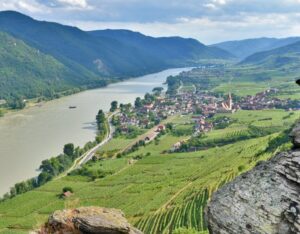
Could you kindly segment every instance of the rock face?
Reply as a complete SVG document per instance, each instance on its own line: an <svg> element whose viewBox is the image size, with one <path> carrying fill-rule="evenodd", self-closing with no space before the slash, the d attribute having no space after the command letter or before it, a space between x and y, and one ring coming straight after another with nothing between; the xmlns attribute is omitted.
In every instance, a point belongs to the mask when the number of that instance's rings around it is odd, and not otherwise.
<svg viewBox="0 0 300 234"><path fill-rule="evenodd" d="M214 194L207 208L206 213L210 233L215 234L241 234L245 233L270 234L292 234L300 233L300 139L300 124L293 129L291 136L295 148L291 151L278 154L270 160L259 164L252 170L243 174L230 183L224 186Z"/></svg>
<svg viewBox="0 0 300 234"><path fill-rule="evenodd" d="M49 218L48 222L40 233L52 233L61 234L74 233L79 234L84 233L91 234L95 233L102 234L143 234L141 232L130 225L120 210L96 207L81 207L81 208L58 211L55 211Z"/></svg>

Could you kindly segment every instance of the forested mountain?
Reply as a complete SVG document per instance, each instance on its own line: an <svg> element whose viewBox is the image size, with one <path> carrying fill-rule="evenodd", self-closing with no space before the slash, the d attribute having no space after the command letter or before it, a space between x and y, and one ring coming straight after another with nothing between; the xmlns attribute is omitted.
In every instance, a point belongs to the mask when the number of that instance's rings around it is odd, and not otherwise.
<svg viewBox="0 0 300 234"><path fill-rule="evenodd" d="M279 39L275 38L259 38L242 40L232 41L223 42L216 44L212 45L214 46L225 50L236 56L238 58L243 59L255 53L270 50L284 46L300 41L300 37L290 37L288 38Z"/></svg>
<svg viewBox="0 0 300 234"><path fill-rule="evenodd" d="M22 41L0 31L0 99L5 99L10 100L20 96L30 98L38 96L50 96L55 92L59 92L74 87L79 86L84 84L83 80L89 80L89 82L96 82L95 77L91 74L78 74L51 56L43 53L38 50L27 45Z"/></svg>
<svg viewBox="0 0 300 234"><path fill-rule="evenodd" d="M248 57L241 62L241 64L251 64L262 65L270 67L279 67L287 65L290 67L293 66L299 66L300 64L300 42L295 43L268 51L256 53Z"/></svg>
<svg viewBox="0 0 300 234"><path fill-rule="evenodd" d="M54 93L72 88L95 87L105 84L107 80L136 76L159 71L167 68L198 65L199 60L208 59L224 59L233 58L231 54L221 49L208 47L193 39L186 39L178 37L156 38L125 30L109 30L86 32L74 27L66 26L56 23L35 20L18 12L10 11L2 11L0 15L0 31L8 34L1 34L1 40L5 40L1 44L2 51L0 56L2 57L1 65L3 69L0 77L0 98L9 99L16 97L27 98L41 96L50 96ZM6 40L11 41L17 40L17 46L7 46Z"/></svg>
<svg viewBox="0 0 300 234"><path fill-rule="evenodd" d="M21 39L44 52L52 55L66 65L73 69L79 64L91 71L97 74L109 76L116 76L121 77L134 76L156 71L170 67L193 65L200 59L218 59L230 58L230 54L222 50L208 47L195 40L175 37L167 38L151 38L138 33L140 39L131 41L131 36L119 38L119 31L115 31L115 36L111 36L101 35L101 32L86 32L74 27L66 26L55 23L37 21L29 17L16 12L8 11L0 12L0 30L5 31ZM132 32L126 32L134 38L137 34Z"/></svg>
<svg viewBox="0 0 300 234"><path fill-rule="evenodd" d="M233 58L234 56L222 49L215 47L208 47L196 40L191 38L187 39L179 37L164 37L156 38L144 35L140 33L127 30L104 30L90 31L89 33L94 36L98 38L107 38L111 40L117 40L122 43L130 46L141 52L142 54L146 54L153 58L159 59L162 63L164 62L170 65L182 64L183 65L189 62L194 62L203 59L216 59L214 58L224 59Z"/></svg>

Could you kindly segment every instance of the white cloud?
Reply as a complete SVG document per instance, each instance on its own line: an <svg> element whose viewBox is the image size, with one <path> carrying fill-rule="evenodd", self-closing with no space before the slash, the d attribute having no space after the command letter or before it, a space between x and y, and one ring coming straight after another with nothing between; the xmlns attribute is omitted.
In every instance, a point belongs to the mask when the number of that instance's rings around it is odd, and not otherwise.
<svg viewBox="0 0 300 234"><path fill-rule="evenodd" d="M142 32L149 35L160 36L166 36L177 35L187 37L194 37L205 43L212 43L217 41L258 37L264 36L275 37L285 37L299 34L300 30L299 22L300 18L300 0L190 0L186 1L178 0L171 0L167 1L157 0L0 0L0 10L17 10L36 18L42 20L54 21L80 27L84 29L124 28Z"/></svg>
<svg viewBox="0 0 300 234"><path fill-rule="evenodd" d="M212 0L213 3L220 5L226 5L228 2L228 0Z"/></svg>
<svg viewBox="0 0 300 234"><path fill-rule="evenodd" d="M179 35L185 37L190 37L195 38L206 44L210 44L222 41L261 37L286 37L299 35L300 27L296 22L299 22L300 14L294 14L289 17L283 14L267 14L263 17L257 14L249 15L242 13L241 15L228 17L226 20L218 19L213 20L207 17L199 18L178 18L175 23L154 22L150 23L124 22L108 22L86 21L65 21L64 23L72 25L87 30L108 29L128 29L141 32L147 35L157 36L170 36Z"/></svg>
<svg viewBox="0 0 300 234"><path fill-rule="evenodd" d="M46 12L48 11L45 7L34 0L12 0L8 1L4 1L0 2L0 10L8 10L23 11L29 13L33 13Z"/></svg>
<svg viewBox="0 0 300 234"><path fill-rule="evenodd" d="M88 4L86 0L57 0L58 3L63 5L65 6L78 7L83 8L87 8L88 6Z"/></svg>
<svg viewBox="0 0 300 234"><path fill-rule="evenodd" d="M203 6L209 9L216 9L217 8L215 4L211 3L207 3L203 4Z"/></svg>

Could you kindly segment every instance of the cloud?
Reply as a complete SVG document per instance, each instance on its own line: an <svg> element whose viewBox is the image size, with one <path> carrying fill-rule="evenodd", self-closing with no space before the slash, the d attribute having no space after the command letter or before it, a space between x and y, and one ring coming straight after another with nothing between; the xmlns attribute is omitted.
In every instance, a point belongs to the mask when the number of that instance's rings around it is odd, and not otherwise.
<svg viewBox="0 0 300 234"><path fill-rule="evenodd" d="M231 40L261 37L285 37L298 35L300 27L297 22L300 20L300 14L295 14L287 16L284 14L267 14L262 18L260 14L250 14L242 13L238 16L227 16L220 19L212 19L208 17L196 18L178 18L176 22L150 22L146 23L130 22L109 22L87 21L65 21L64 23L88 30L107 29L107 28L116 29L128 29L141 32L147 35L158 36L170 36L179 35L185 37L190 37L195 38L206 44L211 44L227 40Z"/></svg>
<svg viewBox="0 0 300 234"><path fill-rule="evenodd" d="M39 2L39 3L51 8L61 8L67 10L74 9L91 9L91 7L88 3L87 0L38 0Z"/></svg>
<svg viewBox="0 0 300 234"><path fill-rule="evenodd" d="M47 10L42 5L37 2L33 0L15 0L5 1L5 0L0 2L0 10L12 10L25 12L29 13L33 13L46 12Z"/></svg>
<svg viewBox="0 0 300 234"><path fill-rule="evenodd" d="M222 40L230 40L250 37L273 36L280 37L293 35L297 35L300 27L299 24L300 0L190 0L186 1L178 0L171 0L167 1L157 0L0 0L0 9L5 10L9 9L16 10L26 13L35 18L42 20L54 21L76 26L86 29L121 28L136 30L150 35L161 36L177 35L187 37L194 37L206 43L210 43Z"/></svg>

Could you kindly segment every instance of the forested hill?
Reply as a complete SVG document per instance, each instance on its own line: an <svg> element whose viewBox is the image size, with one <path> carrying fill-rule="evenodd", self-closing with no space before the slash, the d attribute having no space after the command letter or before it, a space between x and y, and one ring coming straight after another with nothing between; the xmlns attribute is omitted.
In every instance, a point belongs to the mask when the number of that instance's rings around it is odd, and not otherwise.
<svg viewBox="0 0 300 234"><path fill-rule="evenodd" d="M122 77L135 76L172 67L195 65L200 59L222 59L232 57L229 53L219 49L208 47L195 40L175 37L171 38L151 38L140 34L140 41L135 41L125 40L117 35L114 37L109 37L86 32L74 27L66 26L55 23L37 21L29 17L13 11L0 12L0 30L5 31L21 39L44 52L52 55L67 66L75 67L79 64L91 71L97 74L108 76L115 76ZM137 34L129 31L133 35Z"/></svg>
<svg viewBox="0 0 300 234"><path fill-rule="evenodd" d="M294 43L298 41L300 41L300 37L291 37L287 38L280 38L282 39L274 38L258 38L241 40L233 41L227 41L212 45L213 46L223 49L233 54L240 59L244 59L249 56L255 53L266 51L274 49Z"/></svg>
<svg viewBox="0 0 300 234"><path fill-rule="evenodd" d="M5 33L0 32L0 99L5 99L10 101L22 96L22 97L31 98L37 96L45 96L50 97L55 92L59 92L68 89L83 85L85 83L99 82L96 77L89 73L82 73L79 75L75 72L51 56L43 53L36 49L29 46L22 41L15 38Z"/></svg>
<svg viewBox="0 0 300 234"><path fill-rule="evenodd" d="M140 33L127 30L104 30L90 31L89 34L94 36L98 38L107 38L111 40L117 40L122 43L132 47L139 51L143 54L147 54L151 58L155 58L163 63L163 61L171 66L179 64L183 65L204 59L213 59L217 58L222 59L234 58L234 56L228 52L222 49L215 47L208 47L196 40L191 38L171 37L162 37L156 38L144 35Z"/></svg>
<svg viewBox="0 0 300 234"><path fill-rule="evenodd" d="M241 64L251 64L262 65L270 67L280 67L284 66L295 67L299 67L300 63L300 42L297 42L292 44L271 50L254 54L248 57L244 60L243 60Z"/></svg>
<svg viewBox="0 0 300 234"><path fill-rule="evenodd" d="M1 88L0 98L8 99L14 96L25 98L35 97L63 90L68 90L69 88L95 87L103 85L104 81L142 75L173 67L194 66L198 64L200 60L213 59L228 59L234 56L221 49L208 47L193 39L186 39L178 37L162 38L155 38L146 36L139 33L123 30L109 30L90 32L83 31L77 28L49 22L35 20L18 12L10 11L2 11L0 15L0 30L19 40L17 47L7 46L7 43L1 43L2 69L0 78ZM28 54L25 50L32 51ZM10 38L6 34L4 38ZM17 56L18 52L23 56ZM36 51L40 52L38 57ZM6 56L10 56L9 61ZM43 55L45 59L40 59Z"/></svg>

